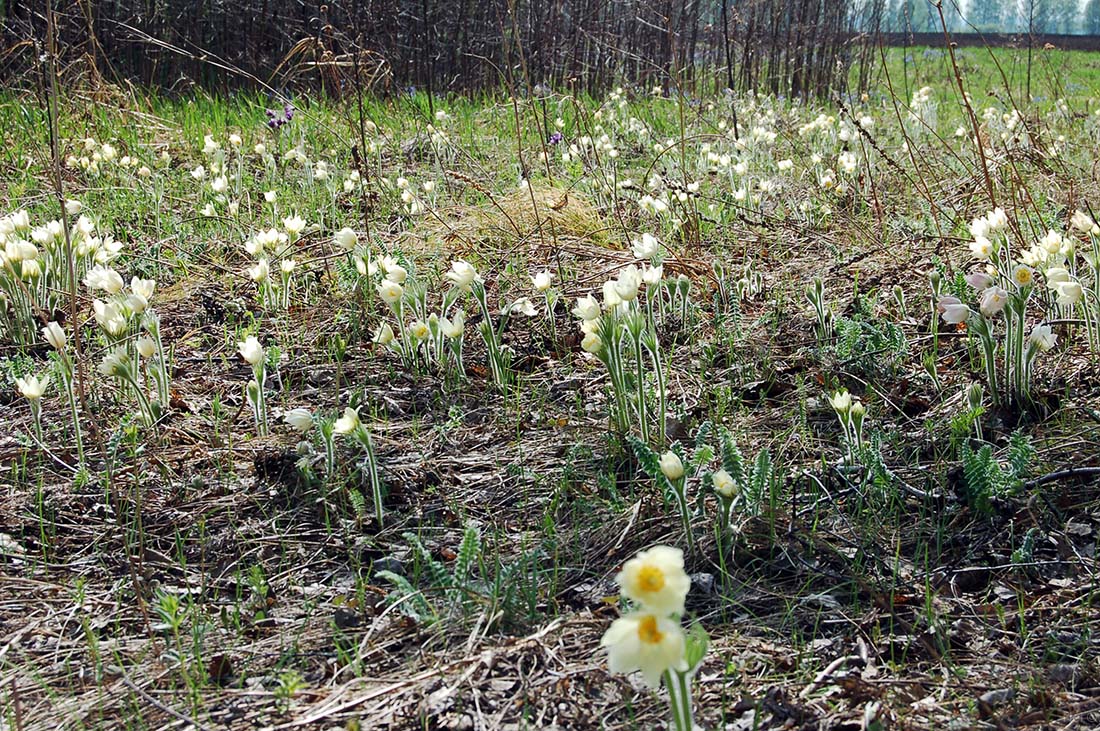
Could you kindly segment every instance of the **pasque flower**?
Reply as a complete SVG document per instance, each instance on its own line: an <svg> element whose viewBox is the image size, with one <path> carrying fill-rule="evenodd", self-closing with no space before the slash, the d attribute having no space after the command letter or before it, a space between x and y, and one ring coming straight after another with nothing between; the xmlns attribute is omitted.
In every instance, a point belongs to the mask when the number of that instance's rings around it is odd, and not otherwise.
<svg viewBox="0 0 1100 731"><path fill-rule="evenodd" d="M536 274L532 279L532 284L536 291L540 292L544 292L548 290L552 283L552 276L551 272L545 270Z"/></svg>
<svg viewBox="0 0 1100 731"><path fill-rule="evenodd" d="M999 287L991 286L984 290L981 297L979 308L982 314L987 317L991 317L1003 311L1007 304L1009 295L1007 291Z"/></svg>
<svg viewBox="0 0 1100 731"><path fill-rule="evenodd" d="M642 551L624 564L623 568L615 578L624 596L640 604L646 609L664 616L683 613L686 596L690 588L690 580L684 570L683 553L680 549L666 546L655 546L647 550Z"/></svg>
<svg viewBox="0 0 1100 731"><path fill-rule="evenodd" d="M471 265L463 260L456 260L452 262L451 269L446 273L445 277L456 286L462 288L468 288L478 277L476 269Z"/></svg>
<svg viewBox="0 0 1100 731"><path fill-rule="evenodd" d="M725 469L720 469L711 474L711 480L716 492L725 500L731 500L735 495L737 486L731 475Z"/></svg>
<svg viewBox="0 0 1100 731"><path fill-rule="evenodd" d="M42 328L42 332L43 336L52 347L58 351L64 351L67 343L67 337L61 326L56 321L52 321Z"/></svg>
<svg viewBox="0 0 1100 731"><path fill-rule="evenodd" d="M345 435L354 432L361 424L360 418L357 409L346 407L343 412L342 416L337 419L334 424L334 429L335 433Z"/></svg>
<svg viewBox="0 0 1100 731"><path fill-rule="evenodd" d="M381 298L388 304L392 305L398 302L402 298L403 290L402 285L387 278L377 285L377 290Z"/></svg>
<svg viewBox="0 0 1100 731"><path fill-rule="evenodd" d="M238 343L238 351L245 361L254 366L262 362L265 356L264 349L255 336L248 336L246 340Z"/></svg>
<svg viewBox="0 0 1100 731"><path fill-rule="evenodd" d="M1030 336L1030 340L1033 345L1041 351L1048 351L1055 347L1057 340L1057 335L1054 333L1049 325L1039 324L1034 327Z"/></svg>
<svg viewBox="0 0 1100 731"><path fill-rule="evenodd" d="M830 399L830 403L832 407L837 413L842 415L846 414L850 411L852 404L852 398L850 393L846 389L835 393Z"/></svg>
<svg viewBox="0 0 1100 731"><path fill-rule="evenodd" d="M28 375L30 376L16 378L16 384L20 394L30 401L36 401L42 397L50 381L49 374L40 379L35 375Z"/></svg>
<svg viewBox="0 0 1100 731"><path fill-rule="evenodd" d="M1083 299L1084 293L1082 286L1076 281L1061 282L1057 286L1057 304L1064 306L1074 305Z"/></svg>
<svg viewBox="0 0 1100 731"><path fill-rule="evenodd" d="M614 286L615 292L621 300L629 302L637 298L639 288L642 281L640 272L636 266L632 264L620 271L619 275Z"/></svg>
<svg viewBox="0 0 1100 731"><path fill-rule="evenodd" d="M350 251L354 249L358 241L356 233L350 228L346 227L339 230L334 236L334 241L338 246L346 251Z"/></svg>
<svg viewBox="0 0 1100 731"><path fill-rule="evenodd" d="M657 614L643 611L626 615L614 621L601 640L601 646L608 650L608 665L611 672L624 673L640 671L646 684L653 688L660 686L662 674L671 669L684 671L688 669L684 658L686 642L679 622Z"/></svg>
<svg viewBox="0 0 1100 731"><path fill-rule="evenodd" d="M310 430L314 424L313 418L309 409L303 408L294 408L283 413L283 421L300 433L304 433Z"/></svg>
<svg viewBox="0 0 1100 731"><path fill-rule="evenodd" d="M574 315L580 319L585 321L594 320L600 317L601 310L599 302L592 296L588 296L577 299L575 308L572 311Z"/></svg>
<svg viewBox="0 0 1100 731"><path fill-rule="evenodd" d="M968 307L957 298L950 296L941 296L937 303L937 309L946 323L953 324L959 324L965 322L969 317L971 313Z"/></svg>
<svg viewBox="0 0 1100 731"><path fill-rule="evenodd" d="M676 481L682 477L684 473L684 468L680 457L674 452L670 450L662 454L659 460L660 469L667 478L672 481Z"/></svg>

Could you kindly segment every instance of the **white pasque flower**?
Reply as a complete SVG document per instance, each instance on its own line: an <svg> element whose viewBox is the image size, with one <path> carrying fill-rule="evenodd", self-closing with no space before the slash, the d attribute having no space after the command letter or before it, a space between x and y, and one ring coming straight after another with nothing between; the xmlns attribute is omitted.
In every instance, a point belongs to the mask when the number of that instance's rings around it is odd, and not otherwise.
<svg viewBox="0 0 1100 731"><path fill-rule="evenodd" d="M969 317L971 313L968 307L957 298L950 296L941 296L937 303L937 309L941 314L944 321L950 324L959 324L965 322Z"/></svg>
<svg viewBox="0 0 1100 731"><path fill-rule="evenodd" d="M152 299L156 283L154 279L141 279L137 277L131 278L130 288L132 293L141 297L147 302Z"/></svg>
<svg viewBox="0 0 1100 731"><path fill-rule="evenodd" d="M685 600L691 584L690 579L684 570L683 553L679 548L659 545L640 552L626 563L614 579L625 597L639 603L647 610L663 616L683 613Z"/></svg>
<svg viewBox="0 0 1100 731"><path fill-rule="evenodd" d="M1076 281L1061 282L1057 286L1057 294L1056 303L1062 306L1070 306L1082 301L1084 294L1082 286Z"/></svg>
<svg viewBox="0 0 1100 731"><path fill-rule="evenodd" d="M543 270L531 278L532 284L535 290L539 292L544 292L548 290L552 283L552 273L547 270Z"/></svg>
<svg viewBox="0 0 1100 731"><path fill-rule="evenodd" d="M660 469L665 476L671 481L675 481L681 478L684 474L684 469L683 464L679 456L674 452L670 450L662 454L659 460Z"/></svg>
<svg viewBox="0 0 1100 731"><path fill-rule="evenodd" d="M304 219L297 215L294 215L283 219L283 225L288 234L295 236L299 235L304 230L306 223Z"/></svg>
<svg viewBox="0 0 1100 731"><path fill-rule="evenodd" d="M601 311L599 302L592 295L576 299L576 305L572 311L573 314L580 319L586 321L594 320L600 317Z"/></svg>
<svg viewBox="0 0 1100 731"><path fill-rule="evenodd" d="M650 259L658 254L660 250L660 245L658 239L649 233L643 233L640 239L632 242L632 252L635 257L639 259Z"/></svg>
<svg viewBox="0 0 1100 731"><path fill-rule="evenodd" d="M479 278L476 269L471 265L463 260L459 259L452 262L450 270L444 276L456 286L462 288L466 288Z"/></svg>
<svg viewBox="0 0 1100 731"><path fill-rule="evenodd" d="M463 335L465 320L465 313L459 309L451 319L445 318L440 318L439 323L440 330L446 338L457 339Z"/></svg>
<svg viewBox="0 0 1100 731"><path fill-rule="evenodd" d="M380 282L377 286L377 290L381 298L388 304L393 305L399 301L403 294L403 289L400 283L387 279Z"/></svg>
<svg viewBox="0 0 1100 731"><path fill-rule="evenodd" d="M671 619L648 612L635 612L616 619L602 637L600 645L608 650L608 666L611 671L617 673L628 673L640 671L646 684L653 688L659 687L662 675L670 669L684 671L688 669L684 656L686 643L683 631L679 623Z"/></svg>
<svg viewBox="0 0 1100 731"><path fill-rule="evenodd" d="M254 267L249 268L249 275L252 280L258 282L262 282L268 279L270 271L270 267L267 258L261 258Z"/></svg>
<svg viewBox="0 0 1100 731"><path fill-rule="evenodd" d="M36 401L42 397L50 381L49 374L40 379L35 375L30 375L25 378L20 377L16 379L16 384L20 394L30 401Z"/></svg>
<svg viewBox="0 0 1100 731"><path fill-rule="evenodd" d="M262 362L265 356L264 349L255 336L248 336L244 341L238 342L238 351L245 361L254 366Z"/></svg>
<svg viewBox="0 0 1100 731"><path fill-rule="evenodd" d="M620 271L614 286L616 293L621 300L629 302L637 298L639 288L642 281L640 272L636 266L632 264Z"/></svg>
<svg viewBox="0 0 1100 731"><path fill-rule="evenodd" d="M981 296L979 307L981 314L987 317L991 317L1003 311L1008 301L1009 293L1002 288L996 286L992 286L985 289Z"/></svg>
<svg viewBox="0 0 1100 731"><path fill-rule="evenodd" d="M711 474L711 480L716 492L725 500L731 500L734 496L738 487L731 475L725 469L720 469Z"/></svg>
<svg viewBox="0 0 1100 731"><path fill-rule="evenodd" d="M361 423L358 410L350 407L346 407L343 412L342 416L335 421L333 428L335 433L340 434L349 434L358 429Z"/></svg>
<svg viewBox="0 0 1100 731"><path fill-rule="evenodd" d="M61 326L55 321L51 321L41 329L43 336L50 345L59 352L65 349L67 342L67 337Z"/></svg>
<svg viewBox="0 0 1100 731"><path fill-rule="evenodd" d="M850 393L846 389L835 393L829 400L832 407L838 414L845 414L850 411L852 404L852 398Z"/></svg>
<svg viewBox="0 0 1100 731"><path fill-rule="evenodd" d="M145 336L138 339L136 344L137 350L140 356L147 359L152 357L156 351L156 344L154 340L147 336Z"/></svg>
<svg viewBox="0 0 1100 731"><path fill-rule="evenodd" d="M537 314L537 310L533 302L527 297L520 297L503 309L502 314L510 314L513 312L518 312L532 318Z"/></svg>
<svg viewBox="0 0 1100 731"><path fill-rule="evenodd" d="M311 429L314 424L313 418L309 409L300 407L289 410L283 413L282 418L289 426L300 433L305 433Z"/></svg>
<svg viewBox="0 0 1100 731"><path fill-rule="evenodd" d="M1045 324L1037 324L1033 329L1029 338L1032 344L1040 350L1045 352L1050 350L1056 345L1057 339L1057 335L1053 333L1051 327Z"/></svg>
<svg viewBox="0 0 1100 731"><path fill-rule="evenodd" d="M354 230L345 226L334 234L334 242L338 246L346 251L350 251L354 249L358 242L357 236Z"/></svg>
<svg viewBox="0 0 1100 731"><path fill-rule="evenodd" d="M377 344L385 346L392 342L395 336L393 329L388 323L383 322L375 331L372 337L372 341Z"/></svg>
<svg viewBox="0 0 1100 731"><path fill-rule="evenodd" d="M97 299L93 301L93 314L97 323L109 335L117 337L125 331L127 324L126 318L118 304L114 302L106 302Z"/></svg>

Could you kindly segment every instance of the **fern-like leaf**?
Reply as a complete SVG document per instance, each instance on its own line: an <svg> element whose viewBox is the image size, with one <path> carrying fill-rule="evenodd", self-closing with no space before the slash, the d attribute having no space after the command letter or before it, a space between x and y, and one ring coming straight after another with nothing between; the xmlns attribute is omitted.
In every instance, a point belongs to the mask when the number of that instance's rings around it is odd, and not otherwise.
<svg viewBox="0 0 1100 731"><path fill-rule="evenodd" d="M756 510L770 491L773 478L773 467L771 461L769 449L762 449L758 454L753 466L749 481L749 489L748 504Z"/></svg>
<svg viewBox="0 0 1100 731"><path fill-rule="evenodd" d="M417 620L432 614L431 609L423 595L404 577L391 571L384 570L376 573L376 578L384 579L393 585L394 589L387 597L386 601L391 605L402 601L402 611Z"/></svg>
<svg viewBox="0 0 1100 731"><path fill-rule="evenodd" d="M453 575L456 584L464 584L468 581L471 570L479 561L481 553L481 539L480 532L475 524L469 523L466 527L456 560Z"/></svg>
<svg viewBox="0 0 1100 731"><path fill-rule="evenodd" d="M442 563L433 558L430 553L415 534L406 532L402 535L411 547L424 575L428 580L428 584L435 588L447 588L452 585L453 579Z"/></svg>
<svg viewBox="0 0 1100 731"><path fill-rule="evenodd" d="M1012 476L1018 480L1026 478L1036 455L1036 451L1030 437L1017 431L1012 433L1009 439L1008 452L1008 461L1012 471Z"/></svg>
<svg viewBox="0 0 1100 731"><path fill-rule="evenodd" d="M721 428L720 435L723 468L743 490L746 486L745 461L744 457L728 429Z"/></svg>

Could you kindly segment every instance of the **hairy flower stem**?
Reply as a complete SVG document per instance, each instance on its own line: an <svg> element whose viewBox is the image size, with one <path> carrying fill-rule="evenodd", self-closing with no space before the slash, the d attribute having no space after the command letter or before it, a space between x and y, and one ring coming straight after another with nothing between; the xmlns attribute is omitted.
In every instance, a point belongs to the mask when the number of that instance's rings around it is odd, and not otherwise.
<svg viewBox="0 0 1100 731"><path fill-rule="evenodd" d="M669 670L664 673L665 686L668 690L670 707L672 714L672 727L677 731L694 731L692 704L690 690L690 672L682 672L675 670Z"/></svg>
<svg viewBox="0 0 1100 731"><path fill-rule="evenodd" d="M84 451L75 388L73 380L73 368L72 363L67 354L63 350L59 355L60 359L62 379L71 414L74 431L74 438L77 454L79 467L83 469L85 465Z"/></svg>
<svg viewBox="0 0 1100 731"><path fill-rule="evenodd" d="M641 335L632 337L634 345L636 368L636 403L641 440L649 444L649 420L645 390L645 363Z"/></svg>

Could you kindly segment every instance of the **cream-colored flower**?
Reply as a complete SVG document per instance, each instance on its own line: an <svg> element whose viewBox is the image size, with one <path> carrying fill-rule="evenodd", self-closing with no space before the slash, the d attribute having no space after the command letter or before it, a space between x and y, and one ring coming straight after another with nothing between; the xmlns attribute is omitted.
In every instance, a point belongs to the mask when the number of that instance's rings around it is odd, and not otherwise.
<svg viewBox="0 0 1100 731"><path fill-rule="evenodd" d="M361 423L357 409L346 407L341 417L337 419L334 425L334 431L338 434L349 434L358 429Z"/></svg>
<svg viewBox="0 0 1100 731"><path fill-rule="evenodd" d="M357 244L358 240L355 231L350 228L346 227L339 230L334 236L334 241L338 246L346 251L352 251Z"/></svg>
<svg viewBox="0 0 1100 731"><path fill-rule="evenodd" d="M572 312L576 317L582 320L587 321L598 319L601 313L600 304L593 296L590 295L576 300L576 305Z"/></svg>
<svg viewBox="0 0 1100 731"><path fill-rule="evenodd" d="M683 464L679 456L674 452L670 450L662 454L659 460L659 465L662 472L669 480L675 481L681 478L684 473L684 469Z"/></svg>
<svg viewBox="0 0 1100 731"><path fill-rule="evenodd" d="M130 285L131 292L142 297L147 301L152 299L156 283L154 279L141 279L137 277L132 277Z"/></svg>
<svg viewBox="0 0 1100 731"><path fill-rule="evenodd" d="M463 260L456 260L452 262L450 271L446 273L445 277L456 286L462 288L466 288L479 278L476 269L471 265Z"/></svg>
<svg viewBox="0 0 1100 731"><path fill-rule="evenodd" d="M49 384L50 378L48 374L39 379L36 375L30 375L25 378L16 378L16 384L21 395L30 401L35 401L41 398Z"/></svg>
<svg viewBox="0 0 1100 731"><path fill-rule="evenodd" d="M1053 332L1049 325L1039 324L1034 327L1029 339L1033 345L1042 351L1048 351L1055 347L1057 340L1057 335Z"/></svg>
<svg viewBox="0 0 1100 731"><path fill-rule="evenodd" d="M255 336L248 336L245 341L238 342L238 351L245 361L254 366L262 362L265 356L264 349Z"/></svg>
<svg viewBox="0 0 1100 731"><path fill-rule="evenodd" d="M138 339L136 345L137 350L140 356L147 359L152 357L156 351L156 346L155 341L151 338L146 336Z"/></svg>
<svg viewBox="0 0 1100 731"><path fill-rule="evenodd" d="M608 650L608 667L612 672L625 674L640 671L646 684L653 688L659 687L662 675L670 669L684 671L688 669L684 656L686 643L684 634L679 622L644 611L626 615L614 621L601 640L601 646Z"/></svg>
<svg viewBox="0 0 1100 731"><path fill-rule="evenodd" d="M403 288L399 283L386 279L377 285L377 290L381 298L388 304L393 305L399 301L403 294Z"/></svg>
<svg viewBox="0 0 1100 731"><path fill-rule="evenodd" d="M1049 267L1044 274L1047 287L1052 290L1056 290L1060 284L1070 281L1071 277L1069 273L1065 268L1059 267Z"/></svg>
<svg viewBox="0 0 1100 731"><path fill-rule="evenodd" d="M603 341L597 332L586 332L582 340L581 345L582 349L591 354L599 354L603 347Z"/></svg>
<svg viewBox="0 0 1100 731"><path fill-rule="evenodd" d="M1026 287L1031 286L1034 282L1034 270L1028 266L1022 265L1017 265L1012 272L1012 278L1018 287Z"/></svg>
<svg viewBox="0 0 1100 731"><path fill-rule="evenodd" d="M658 239L651 234L647 233L643 233L641 238L632 242L632 252L635 257L639 259L650 259L658 254L660 250L660 245Z"/></svg>
<svg viewBox="0 0 1100 731"><path fill-rule="evenodd" d="M830 403L833 409L839 414L845 414L850 411L852 404L852 398L850 393L846 389L835 393L830 399Z"/></svg>
<svg viewBox="0 0 1100 731"><path fill-rule="evenodd" d="M621 270L614 285L615 292L622 301L632 301L637 298L639 288L642 281L640 272L636 266L632 264Z"/></svg>
<svg viewBox="0 0 1100 731"><path fill-rule="evenodd" d="M303 408L296 408L284 412L282 418L289 426L300 433L305 433L311 429L314 424L313 418L309 409Z"/></svg>
<svg viewBox="0 0 1100 731"><path fill-rule="evenodd" d="M394 331L388 323L382 323L375 331L373 335L372 340L374 343L385 346L391 343L395 337Z"/></svg>
<svg viewBox="0 0 1100 731"><path fill-rule="evenodd" d="M252 280L258 282L262 282L267 280L269 276L270 270L269 264L267 258L261 258L254 267L249 268L249 275Z"/></svg>
<svg viewBox="0 0 1100 731"><path fill-rule="evenodd" d="M304 230L306 223L304 219L297 215L294 215L283 219L283 225L288 234L292 236L297 236Z"/></svg>
<svg viewBox="0 0 1100 731"><path fill-rule="evenodd" d="M94 318L101 328L110 335L116 337L120 335L125 331L127 324L126 318L118 304L112 301L106 302L96 299L93 303Z"/></svg>
<svg viewBox="0 0 1100 731"><path fill-rule="evenodd" d="M397 264L390 264L386 270L386 279L387 279L398 284L404 284L408 276L407 271L405 268Z"/></svg>
<svg viewBox="0 0 1100 731"><path fill-rule="evenodd" d="M663 616L683 613L686 596L690 588L690 580L684 570L683 555L681 549L665 546L655 546L647 550L642 551L624 564L623 569L615 578L624 596L642 605L648 610Z"/></svg>
<svg viewBox="0 0 1100 731"><path fill-rule="evenodd" d="M981 297L979 307L982 314L987 317L991 317L1003 311L1007 304L1009 295L1007 291L997 286L992 286L984 290Z"/></svg>
<svg viewBox="0 0 1100 731"><path fill-rule="evenodd" d="M550 287L552 283L552 273L547 270L545 270L538 273L530 279L535 290L539 292L546 292Z"/></svg>
<svg viewBox="0 0 1100 731"><path fill-rule="evenodd" d="M442 318L439 321L440 330L446 338L456 339L462 336L464 330L465 316L463 310L458 310L452 319Z"/></svg>
<svg viewBox="0 0 1100 731"><path fill-rule="evenodd" d="M722 469L712 473L711 479L716 492L725 500L731 500L735 495L737 490L737 486L731 475L726 470Z"/></svg>
<svg viewBox="0 0 1100 731"><path fill-rule="evenodd" d="M1082 301L1084 294L1082 286L1076 281L1061 282L1057 287L1057 304L1064 306L1070 306Z"/></svg>
<svg viewBox="0 0 1100 731"><path fill-rule="evenodd" d="M42 328L42 334L49 344L58 351L64 351L67 343L67 337L61 326L56 321L52 321Z"/></svg>

